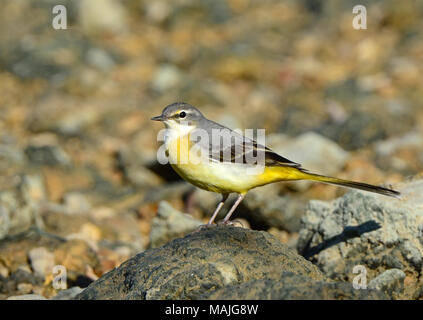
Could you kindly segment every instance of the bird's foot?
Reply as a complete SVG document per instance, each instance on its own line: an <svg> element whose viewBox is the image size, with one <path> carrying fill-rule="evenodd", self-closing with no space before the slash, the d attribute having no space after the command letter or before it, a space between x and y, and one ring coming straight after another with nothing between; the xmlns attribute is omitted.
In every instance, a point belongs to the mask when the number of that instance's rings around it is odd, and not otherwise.
<svg viewBox="0 0 423 320"><path fill-rule="evenodd" d="M231 226L244 228L244 226L240 220L226 220L228 221L222 220L224 221L219 221L217 224L220 226Z"/></svg>
<svg viewBox="0 0 423 320"><path fill-rule="evenodd" d="M216 224L203 224L201 225L197 228L197 229L192 232L192 234L200 232L202 230L204 230L212 227L216 227Z"/></svg>

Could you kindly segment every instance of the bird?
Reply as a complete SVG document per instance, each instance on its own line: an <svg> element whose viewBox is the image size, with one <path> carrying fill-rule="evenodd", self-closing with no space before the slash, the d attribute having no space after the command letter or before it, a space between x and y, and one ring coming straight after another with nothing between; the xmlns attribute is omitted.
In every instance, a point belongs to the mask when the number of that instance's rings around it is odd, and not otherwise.
<svg viewBox="0 0 423 320"><path fill-rule="evenodd" d="M166 130L164 142L165 153L172 167L182 178L195 186L205 190L221 194L221 199L205 227L214 226L214 221L230 194L237 193L238 197L224 218L219 224L226 225L234 225L230 218L249 190L271 183L282 181L310 180L350 188L358 189L396 198L400 198L401 193L395 190L365 183L341 179L310 172L299 164L281 156L264 145L257 143L256 141L207 118L196 107L184 102L175 102L165 107L161 115L151 118L151 120L163 122ZM250 170L254 166L247 160L260 153L264 156L262 170ZM212 143L212 135L218 133L229 135L235 139L226 140L226 143Z"/></svg>

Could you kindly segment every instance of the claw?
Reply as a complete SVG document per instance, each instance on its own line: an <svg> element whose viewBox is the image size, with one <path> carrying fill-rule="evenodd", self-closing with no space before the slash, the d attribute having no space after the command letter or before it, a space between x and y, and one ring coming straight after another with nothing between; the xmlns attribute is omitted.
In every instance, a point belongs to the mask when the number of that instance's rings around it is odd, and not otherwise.
<svg viewBox="0 0 423 320"><path fill-rule="evenodd" d="M202 224L204 225L200 225L197 229L190 233L192 234L200 232L202 230L207 229L212 227L216 227L216 224Z"/></svg>
<svg viewBox="0 0 423 320"><path fill-rule="evenodd" d="M237 220L231 220L233 221L227 220L229 221L222 221L218 222L218 225L221 226L231 226L244 228L244 226L241 221Z"/></svg>

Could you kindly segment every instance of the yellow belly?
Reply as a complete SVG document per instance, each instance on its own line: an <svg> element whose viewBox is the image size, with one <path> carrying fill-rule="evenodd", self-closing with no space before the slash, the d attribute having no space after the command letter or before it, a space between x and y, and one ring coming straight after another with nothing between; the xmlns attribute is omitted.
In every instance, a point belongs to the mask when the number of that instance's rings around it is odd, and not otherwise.
<svg viewBox="0 0 423 320"><path fill-rule="evenodd" d="M198 187L210 191L220 193L230 193L234 192L241 193L245 193L255 185L257 180L255 176L246 176L242 169L234 167L230 168L224 164L207 163L209 164L189 165L177 165L173 164L172 166L177 173L184 179Z"/></svg>

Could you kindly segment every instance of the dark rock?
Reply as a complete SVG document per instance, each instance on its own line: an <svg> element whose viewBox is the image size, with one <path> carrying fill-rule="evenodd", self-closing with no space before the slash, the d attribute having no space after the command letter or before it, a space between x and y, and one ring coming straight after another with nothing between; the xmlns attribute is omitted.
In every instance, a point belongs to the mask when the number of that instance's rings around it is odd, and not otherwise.
<svg viewBox="0 0 423 320"><path fill-rule="evenodd" d="M307 276L309 280L322 281L324 277L315 266L305 260L268 233L230 227L213 227L173 241L160 248L147 250L128 260L119 267L104 275L75 298L80 299L195 299L231 284L240 284L259 279L279 279L283 272L292 272L293 274Z"/></svg>
<svg viewBox="0 0 423 320"><path fill-rule="evenodd" d="M173 182L182 181L182 179L173 169L170 164L161 165L158 161L155 161L153 162L147 166L147 168L164 179L169 182Z"/></svg>
<svg viewBox="0 0 423 320"><path fill-rule="evenodd" d="M314 281L308 277L291 273L292 272L284 272L281 276L279 280L269 279L259 279L236 285L232 285L221 288L207 295L202 296L201 298L215 300L254 300L258 299L263 300L304 300L355 299L364 300L387 299L389 297L380 291L363 289L357 290L349 283L341 282L336 282Z"/></svg>
<svg viewBox="0 0 423 320"><path fill-rule="evenodd" d="M66 77L69 73L69 69L49 61L47 57L49 55L43 50L41 50L36 54L27 49L22 46L18 46L6 57L0 57L0 64L4 64L10 72L23 79L29 79L39 77L53 78L54 77Z"/></svg>
<svg viewBox="0 0 423 320"><path fill-rule="evenodd" d="M170 19L170 23L178 21L181 19L187 19L187 14L196 12L198 15L199 23L223 23L229 19L232 14L227 2L222 0L208 0L200 2L187 2L179 4L175 3Z"/></svg>
<svg viewBox="0 0 423 320"><path fill-rule="evenodd" d="M335 83L329 86L325 90L325 96L326 98L341 102L344 104L349 105L352 103L356 102L358 98L362 98L364 93L359 86L357 78L352 77L346 79L343 81Z"/></svg>
<svg viewBox="0 0 423 320"><path fill-rule="evenodd" d="M297 105L291 105L284 108L284 113L280 124L277 132L294 136L307 132L316 127L321 123L321 119L316 114L311 112L307 108Z"/></svg>
<svg viewBox="0 0 423 320"><path fill-rule="evenodd" d="M8 294L19 294L18 286L23 283L34 285L42 285L44 279L41 277L33 274L28 270L22 267L20 267L13 272L6 278L0 277L0 292Z"/></svg>
<svg viewBox="0 0 423 320"><path fill-rule="evenodd" d="M33 145L28 145L25 150L25 153L31 163L41 165L55 166L56 165L66 165L70 164L70 159L68 155L58 146L50 145L37 146Z"/></svg>

